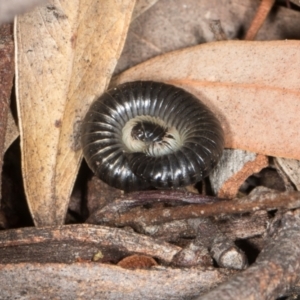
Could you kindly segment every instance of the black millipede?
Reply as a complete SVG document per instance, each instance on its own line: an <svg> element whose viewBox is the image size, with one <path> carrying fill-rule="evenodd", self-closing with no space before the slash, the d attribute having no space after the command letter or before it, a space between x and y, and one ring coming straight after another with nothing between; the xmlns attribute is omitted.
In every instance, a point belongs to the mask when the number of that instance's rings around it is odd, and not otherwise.
<svg viewBox="0 0 300 300"><path fill-rule="evenodd" d="M89 166L98 177L111 186L128 191L143 189L148 187L165 188L175 188L195 183L206 177L221 157L224 145L224 133L218 120L206 105L189 92L172 85L150 81L136 81L122 84L107 91L92 104L83 121L81 139L83 154Z"/></svg>

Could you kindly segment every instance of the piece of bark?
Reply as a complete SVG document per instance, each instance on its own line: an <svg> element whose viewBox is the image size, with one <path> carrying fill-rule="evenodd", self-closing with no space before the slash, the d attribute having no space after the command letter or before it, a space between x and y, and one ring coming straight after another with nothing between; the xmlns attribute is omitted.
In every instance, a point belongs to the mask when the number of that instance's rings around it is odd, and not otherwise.
<svg viewBox="0 0 300 300"><path fill-rule="evenodd" d="M90 216L87 222L94 224L103 224L117 226L124 226L131 225L138 221L143 225L153 225L178 220L201 217L225 215L253 212L261 210L272 210L281 208L286 209L294 209L300 207L300 196L299 192L286 192L282 193L263 189L264 191L256 194L252 192L250 195L242 198L228 201L222 201L214 203L198 204L193 204L176 207L163 208L143 209L125 212L123 213L118 211L106 213L105 210L101 211L97 211L94 215Z"/></svg>
<svg viewBox="0 0 300 300"><path fill-rule="evenodd" d="M181 250L181 248L146 236L126 231L121 229L82 224L80 225L70 225L55 227L34 228L34 227L12 230L8 230L0 232L0 263L7 263L32 262L63 262L70 263L79 260L92 260L95 254L100 251L102 254L101 262L117 262L125 256L133 254L141 254L154 257L165 263L170 263L175 255Z"/></svg>
<svg viewBox="0 0 300 300"><path fill-rule="evenodd" d="M276 299L288 294L289 290L299 281L300 277L300 242L300 210L286 213L278 223L273 224L274 229L274 233L270 236L267 244L260 254L255 264L226 283L221 285L217 288L205 295L201 295L197 298L202 300L217 299L227 300L232 299L261 299Z"/></svg>
<svg viewBox="0 0 300 300"><path fill-rule="evenodd" d="M102 264L92 263L56 264L24 264L12 264L0 265L0 277L5 279L0 282L1 296L4 299L76 299L80 298L97 299L125 299L146 300L171 299L175 300L184 299L190 299L211 289L228 278L233 273L225 270L195 268L189 269L157 268L150 270L127 270L120 267Z"/></svg>
<svg viewBox="0 0 300 300"><path fill-rule="evenodd" d="M241 150L235 150L225 149L221 158L217 165L209 175L210 180L213 191L218 197L225 198L232 198L236 197L239 189L245 180L254 173L258 172L262 169L268 166L268 159L266 156Z"/></svg>
<svg viewBox="0 0 300 300"><path fill-rule="evenodd" d="M10 110L10 100L13 83L14 71L14 54L13 31L13 24L4 24L0 26L0 89L0 184L2 181L2 173L3 157L6 149L5 146L6 131L7 127L8 114ZM0 200L1 198L1 184L0 186ZM1 11L1 3L0 5L0 13Z"/></svg>
<svg viewBox="0 0 300 300"><path fill-rule="evenodd" d="M276 161L279 166L281 171L283 171L288 178L295 186L298 191L300 190L300 161L298 160L289 159L281 158L277 157L279 158L275 158ZM283 179L285 178L284 176Z"/></svg>

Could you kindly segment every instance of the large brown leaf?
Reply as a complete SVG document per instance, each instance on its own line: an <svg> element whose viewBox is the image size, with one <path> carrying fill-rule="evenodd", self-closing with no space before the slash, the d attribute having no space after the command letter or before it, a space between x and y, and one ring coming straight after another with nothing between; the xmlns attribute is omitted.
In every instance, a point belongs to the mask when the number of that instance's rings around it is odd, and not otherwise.
<svg viewBox="0 0 300 300"><path fill-rule="evenodd" d="M210 43L172 52L152 59L129 70L120 75L116 83L138 80L149 80L162 81L180 86L196 95L214 111L221 122L226 135L226 147L246 150L273 156L300 159L300 120L299 116L300 98L300 62L299 41L248 42L242 41L227 41Z"/></svg>
<svg viewBox="0 0 300 300"><path fill-rule="evenodd" d="M74 1L60 0L50 0L48 4L18 18L16 24L16 31L17 53L16 57L17 67L17 95L22 154L22 165L25 189L30 209L36 225L63 224L68 204L69 198L81 159L81 153L78 139L81 120L91 102L104 91L109 81L123 46L135 1L131 0L80 0Z"/></svg>

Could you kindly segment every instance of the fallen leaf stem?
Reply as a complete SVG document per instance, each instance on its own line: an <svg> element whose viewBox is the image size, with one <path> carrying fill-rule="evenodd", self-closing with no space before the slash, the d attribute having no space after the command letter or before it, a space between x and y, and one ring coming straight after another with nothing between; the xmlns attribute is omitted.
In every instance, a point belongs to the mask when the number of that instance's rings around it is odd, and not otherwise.
<svg viewBox="0 0 300 300"><path fill-rule="evenodd" d="M275 2L275 0L262 0L258 8L249 28L245 36L245 40L249 41L254 40L259 30L265 21L269 13Z"/></svg>

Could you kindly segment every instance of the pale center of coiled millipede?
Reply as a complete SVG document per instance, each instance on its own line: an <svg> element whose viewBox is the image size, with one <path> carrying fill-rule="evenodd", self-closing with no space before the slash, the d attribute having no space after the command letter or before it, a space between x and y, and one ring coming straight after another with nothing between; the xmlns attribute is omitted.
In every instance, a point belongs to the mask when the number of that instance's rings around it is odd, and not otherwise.
<svg viewBox="0 0 300 300"><path fill-rule="evenodd" d="M141 115L143 116L138 116L128 121L125 125L122 130L122 140L126 147L128 152L142 152L149 156L155 157L165 155L176 152L183 145L183 141L179 133L175 127L171 127L167 124L161 119L157 117L153 117L148 115Z"/></svg>

